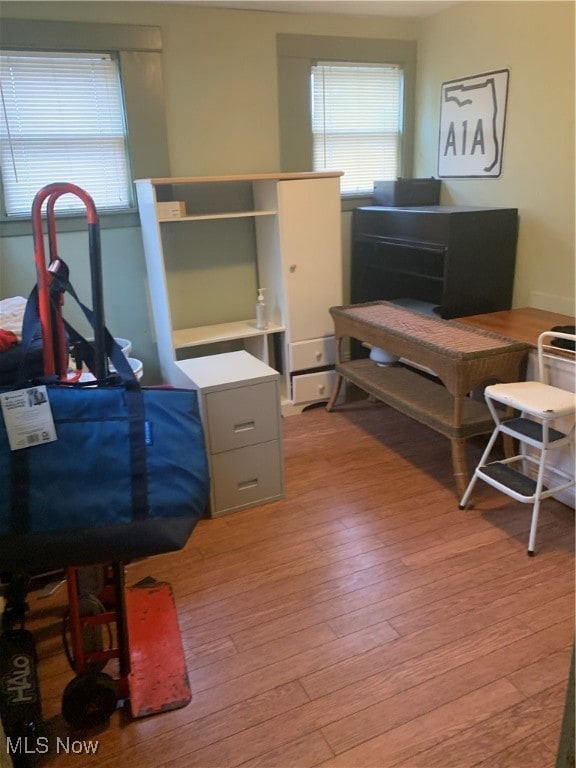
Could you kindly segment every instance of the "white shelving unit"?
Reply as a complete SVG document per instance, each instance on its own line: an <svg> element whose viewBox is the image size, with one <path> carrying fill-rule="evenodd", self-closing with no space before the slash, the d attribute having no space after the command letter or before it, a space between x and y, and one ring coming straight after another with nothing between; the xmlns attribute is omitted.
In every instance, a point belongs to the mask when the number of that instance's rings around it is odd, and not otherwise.
<svg viewBox="0 0 576 768"><path fill-rule="evenodd" d="M222 354L236 345L281 372L283 413L299 412L306 405L329 398L334 375L335 345L329 307L342 303L341 211L340 201L339 172L141 179L136 181L137 194L159 358L163 379L168 383L175 383L175 361L208 354ZM257 330L253 314L257 287L264 287L268 313L268 328ZM169 218L157 207L159 202L183 201L184 215Z"/></svg>

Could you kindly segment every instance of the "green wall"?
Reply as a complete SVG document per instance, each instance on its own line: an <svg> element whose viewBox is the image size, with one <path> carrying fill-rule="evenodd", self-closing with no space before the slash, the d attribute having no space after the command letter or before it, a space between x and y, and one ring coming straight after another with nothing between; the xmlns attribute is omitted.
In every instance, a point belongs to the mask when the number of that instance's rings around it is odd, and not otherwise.
<svg viewBox="0 0 576 768"><path fill-rule="evenodd" d="M503 173L499 180L445 180L445 202L520 207L521 226L515 306L532 305L570 312L574 299L574 122L574 5L570 2L465 2L421 21L409 19L249 12L148 2L44 2L34 3L3 1L2 17L107 23L157 25L162 30L165 103L171 174L181 176L263 172L280 170L276 37L277 33L412 40L418 41L416 121L414 175L436 175L440 83L444 81L508 66L511 71ZM133 339L135 355L144 361L147 382L156 381L157 365L139 228L103 230L103 248L107 319L113 334ZM34 281L31 236L3 238L0 268L0 296L25 295ZM85 246L79 233L61 235L62 255L74 253L73 259L86 260ZM350 214L343 215L345 269L348 263Z"/></svg>
<svg viewBox="0 0 576 768"><path fill-rule="evenodd" d="M441 82L499 69L510 69L510 75L502 173L499 179L447 179L442 183L446 202L519 208L520 221L514 299L514 306L532 306L563 313L574 313L575 280L574 275L574 150L575 78L574 55L575 3L552 1L539 2L464 2L426 20L419 35L419 84L416 109L417 117L415 159L415 174L426 176L436 173Z"/></svg>
<svg viewBox="0 0 576 768"><path fill-rule="evenodd" d="M319 16L233 11L209 8L194 8L173 4L128 2L34 3L8 1L2 7L4 18L36 19L106 23L156 25L162 29L164 89L171 175L194 176L275 171L280 169L276 43L277 33L415 40L415 24L409 21L360 17ZM133 339L133 355L144 361L146 382L156 382L158 369L147 290L145 267L139 229L103 230L103 250L106 314L109 327L114 334ZM0 295L27 295L34 280L31 237L3 237L0 279ZM87 261L86 246L80 233L59 236L60 254L69 260L77 283L87 284L87 276L82 266ZM238 301L237 291L246 291L245 302L254 303L253 285L235 286L233 297L223 290L220 298L224 307Z"/></svg>

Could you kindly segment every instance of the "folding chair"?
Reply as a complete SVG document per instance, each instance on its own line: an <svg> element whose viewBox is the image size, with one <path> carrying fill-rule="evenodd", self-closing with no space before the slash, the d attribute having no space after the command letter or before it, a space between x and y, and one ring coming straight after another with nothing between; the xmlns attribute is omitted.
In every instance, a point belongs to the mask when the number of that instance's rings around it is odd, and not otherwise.
<svg viewBox="0 0 576 768"><path fill-rule="evenodd" d="M495 423L495 428L460 503L460 509L466 508L476 481L481 480L518 501L533 504L528 550L530 556L535 555L535 540L541 501L575 485L574 460L574 447L576 400L574 392L549 384L551 363L555 359L563 359L574 376L576 334L548 331L539 336L537 345L538 367L538 380L492 385L485 387L485 399ZM516 455L495 461L489 459L499 434L509 436L520 442ZM555 459L563 446L569 446L570 469L558 468ZM553 344L552 339L564 340ZM510 417L515 410L519 414ZM504 417L502 407L506 409Z"/></svg>

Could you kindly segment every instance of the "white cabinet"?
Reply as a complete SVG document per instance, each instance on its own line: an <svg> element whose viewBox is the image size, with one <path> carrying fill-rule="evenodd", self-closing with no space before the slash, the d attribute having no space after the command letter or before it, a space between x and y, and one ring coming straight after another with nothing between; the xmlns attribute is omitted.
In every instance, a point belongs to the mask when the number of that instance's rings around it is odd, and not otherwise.
<svg viewBox="0 0 576 768"><path fill-rule="evenodd" d="M257 225L258 265L262 283L269 286L268 299L275 311L273 319L285 326L282 368L285 374L285 389L292 404L298 409L307 403L328 399L335 373L326 369L335 363L335 344L333 322L328 310L332 306L342 304L342 270L339 178L328 177L311 180L293 179L259 184L255 189L255 197L258 207L278 209L278 215L272 219L260 220Z"/></svg>
<svg viewBox="0 0 576 768"><path fill-rule="evenodd" d="M196 390L204 429L211 481L210 514L215 517L280 498L284 495L283 461L280 412L279 373L245 351L238 351L183 360L174 364L174 381L177 386Z"/></svg>
<svg viewBox="0 0 576 768"><path fill-rule="evenodd" d="M173 384L175 362L184 358L243 349L281 371L282 405L285 413L301 410L306 404L329 398L335 352L330 306L342 304L341 214L339 172L272 174L241 176L144 179L136 181L139 208L158 351L163 380ZM264 330L256 329L255 316L256 288L264 287L269 326Z"/></svg>

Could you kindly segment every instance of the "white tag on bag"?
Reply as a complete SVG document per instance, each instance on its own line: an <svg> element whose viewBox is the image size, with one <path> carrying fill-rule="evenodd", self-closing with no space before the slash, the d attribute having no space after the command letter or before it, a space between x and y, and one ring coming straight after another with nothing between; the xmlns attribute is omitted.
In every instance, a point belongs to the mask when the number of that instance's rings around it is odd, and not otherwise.
<svg viewBox="0 0 576 768"><path fill-rule="evenodd" d="M40 385L4 393L0 397L0 401L10 447L12 451L30 447L57 440L56 432L46 386Z"/></svg>

